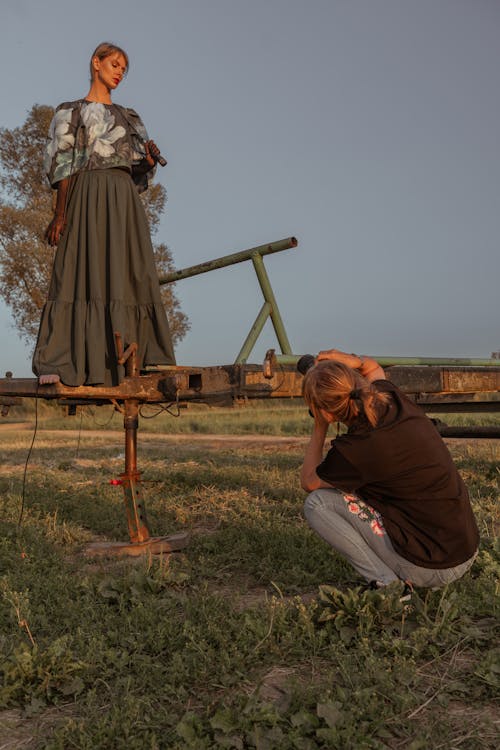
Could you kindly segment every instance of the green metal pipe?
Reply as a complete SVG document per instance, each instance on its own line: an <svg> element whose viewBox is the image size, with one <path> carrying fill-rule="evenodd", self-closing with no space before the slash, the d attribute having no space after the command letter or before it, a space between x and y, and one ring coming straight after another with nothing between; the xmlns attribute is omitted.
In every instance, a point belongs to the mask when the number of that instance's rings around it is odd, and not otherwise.
<svg viewBox="0 0 500 750"><path fill-rule="evenodd" d="M245 364L271 312L271 304L266 301L263 305L240 351L236 359L234 364Z"/></svg>
<svg viewBox="0 0 500 750"><path fill-rule="evenodd" d="M450 358L428 357L374 357L382 366L401 365L426 365L449 366L499 366L498 360L491 359L471 358Z"/></svg>
<svg viewBox="0 0 500 750"><path fill-rule="evenodd" d="M273 325L281 350L282 354L287 355L291 355L292 351L279 310L262 257L259 253L253 253L252 259L262 292L266 301L271 304L271 310L270 314Z"/></svg>
<svg viewBox="0 0 500 750"><path fill-rule="evenodd" d="M373 355L373 358L383 367L396 366L394 365L405 366L427 365L442 366L473 366L477 367L490 366L500 367L500 361L496 359L464 358L415 357L395 357L379 356ZM277 355L277 360L284 365L295 365L301 355Z"/></svg>
<svg viewBox="0 0 500 750"><path fill-rule="evenodd" d="M252 259L255 254L262 256L294 248L299 244L295 237L290 237L281 240L225 256L189 267L181 270L173 271L166 275L159 278L159 282L161 285L174 282L197 275Z"/></svg>

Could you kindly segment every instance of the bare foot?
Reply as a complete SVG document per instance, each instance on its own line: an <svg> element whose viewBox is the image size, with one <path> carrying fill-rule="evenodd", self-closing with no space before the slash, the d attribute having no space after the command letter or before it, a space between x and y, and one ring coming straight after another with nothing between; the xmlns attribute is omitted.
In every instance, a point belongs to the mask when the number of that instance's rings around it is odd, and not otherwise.
<svg viewBox="0 0 500 750"><path fill-rule="evenodd" d="M39 385L44 385L55 384L59 382L60 382L60 378L58 374L48 374L44 375L40 375L38 379Z"/></svg>

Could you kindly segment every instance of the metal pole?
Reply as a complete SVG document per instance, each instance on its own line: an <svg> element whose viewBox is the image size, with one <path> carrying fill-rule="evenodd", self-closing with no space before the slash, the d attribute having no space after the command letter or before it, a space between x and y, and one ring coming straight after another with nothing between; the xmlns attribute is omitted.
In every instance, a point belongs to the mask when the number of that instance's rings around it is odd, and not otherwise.
<svg viewBox="0 0 500 750"><path fill-rule="evenodd" d="M492 425L488 426L478 426L474 425L470 426L452 426L437 424L436 427L442 437L453 438L470 438L493 439L500 439L500 427Z"/></svg>
<svg viewBox="0 0 500 750"><path fill-rule="evenodd" d="M270 302L264 302L264 303L241 349L236 359L234 364L244 364L247 360L267 319L271 313L272 308Z"/></svg>
<svg viewBox="0 0 500 750"><path fill-rule="evenodd" d="M264 264L263 260L260 254L256 253L252 255L252 259L257 276L265 299L271 306L271 310L270 315L281 350L282 354L291 355L292 351L279 310Z"/></svg>
<svg viewBox="0 0 500 750"><path fill-rule="evenodd" d="M141 486L141 475L137 468L137 434L139 423L139 400L134 398L124 399L125 460L125 471L121 476L121 480L124 496L129 534L131 543L142 543L150 540L150 532L147 521L145 507L142 499ZM139 368L137 358L138 345L134 341L124 352L121 334L115 331L118 364L125 364L126 378L136 378L139 374Z"/></svg>
<svg viewBox="0 0 500 750"><path fill-rule="evenodd" d="M137 439L139 402L134 399L127 399L124 403L125 412L124 417L125 439L125 472L121 475L130 541L134 543L142 543L150 540L150 532L147 520L145 506L142 498L141 487L141 475L137 468Z"/></svg>
<svg viewBox="0 0 500 750"><path fill-rule="evenodd" d="M127 399L124 403L124 407L125 411L124 416L125 442L125 472L131 474L137 474L137 441L138 419L138 401L134 399Z"/></svg>
<svg viewBox="0 0 500 750"><path fill-rule="evenodd" d="M450 367L455 366L459 367L468 366L480 367L487 366L499 367L499 363L498 359L462 358L417 357L395 357L371 355L382 367L388 367L397 365L404 366L427 366L446 366ZM285 354L283 355L277 355L278 362L283 365L295 365L302 355L293 355Z"/></svg>
<svg viewBox="0 0 500 750"><path fill-rule="evenodd" d="M163 284L175 282L182 279L190 277L249 260L256 254L262 256L294 248L299 244L295 236L284 239L232 254L183 269L171 272L159 278L159 284Z"/></svg>

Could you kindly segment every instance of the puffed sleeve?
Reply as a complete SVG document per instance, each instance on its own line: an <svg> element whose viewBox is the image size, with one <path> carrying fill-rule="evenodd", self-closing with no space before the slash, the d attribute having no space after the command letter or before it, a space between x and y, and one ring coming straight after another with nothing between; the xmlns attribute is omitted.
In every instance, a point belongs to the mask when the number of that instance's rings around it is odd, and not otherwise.
<svg viewBox="0 0 500 750"><path fill-rule="evenodd" d="M146 156L145 143L149 138L147 131L140 117L136 111L130 108L126 108L126 114L127 120L130 126L130 134L131 138L133 155L132 168L132 177L139 192L143 192L148 188L156 170L155 166L145 173L134 170L133 166L138 166L143 163Z"/></svg>
<svg viewBox="0 0 500 750"><path fill-rule="evenodd" d="M77 103L66 103L58 106L50 125L44 156L44 169L51 186L55 188L58 182L76 172L81 166L81 156L75 148L75 137L78 125L79 108Z"/></svg>

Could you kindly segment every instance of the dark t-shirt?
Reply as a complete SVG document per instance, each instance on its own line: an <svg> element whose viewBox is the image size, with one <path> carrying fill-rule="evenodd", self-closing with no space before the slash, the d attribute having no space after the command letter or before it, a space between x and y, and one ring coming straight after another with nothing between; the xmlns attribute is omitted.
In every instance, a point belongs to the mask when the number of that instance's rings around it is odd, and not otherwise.
<svg viewBox="0 0 500 750"><path fill-rule="evenodd" d="M479 536L466 488L438 431L422 410L387 380L377 380L372 384L377 390L390 393L392 402L384 409L377 427L371 427L365 419L350 427L347 433L332 441L332 447L321 464L317 468L317 474L324 481L345 492L354 492L381 514L387 532L395 549L402 557L422 567L442 569L456 566L472 557L478 546Z"/></svg>

